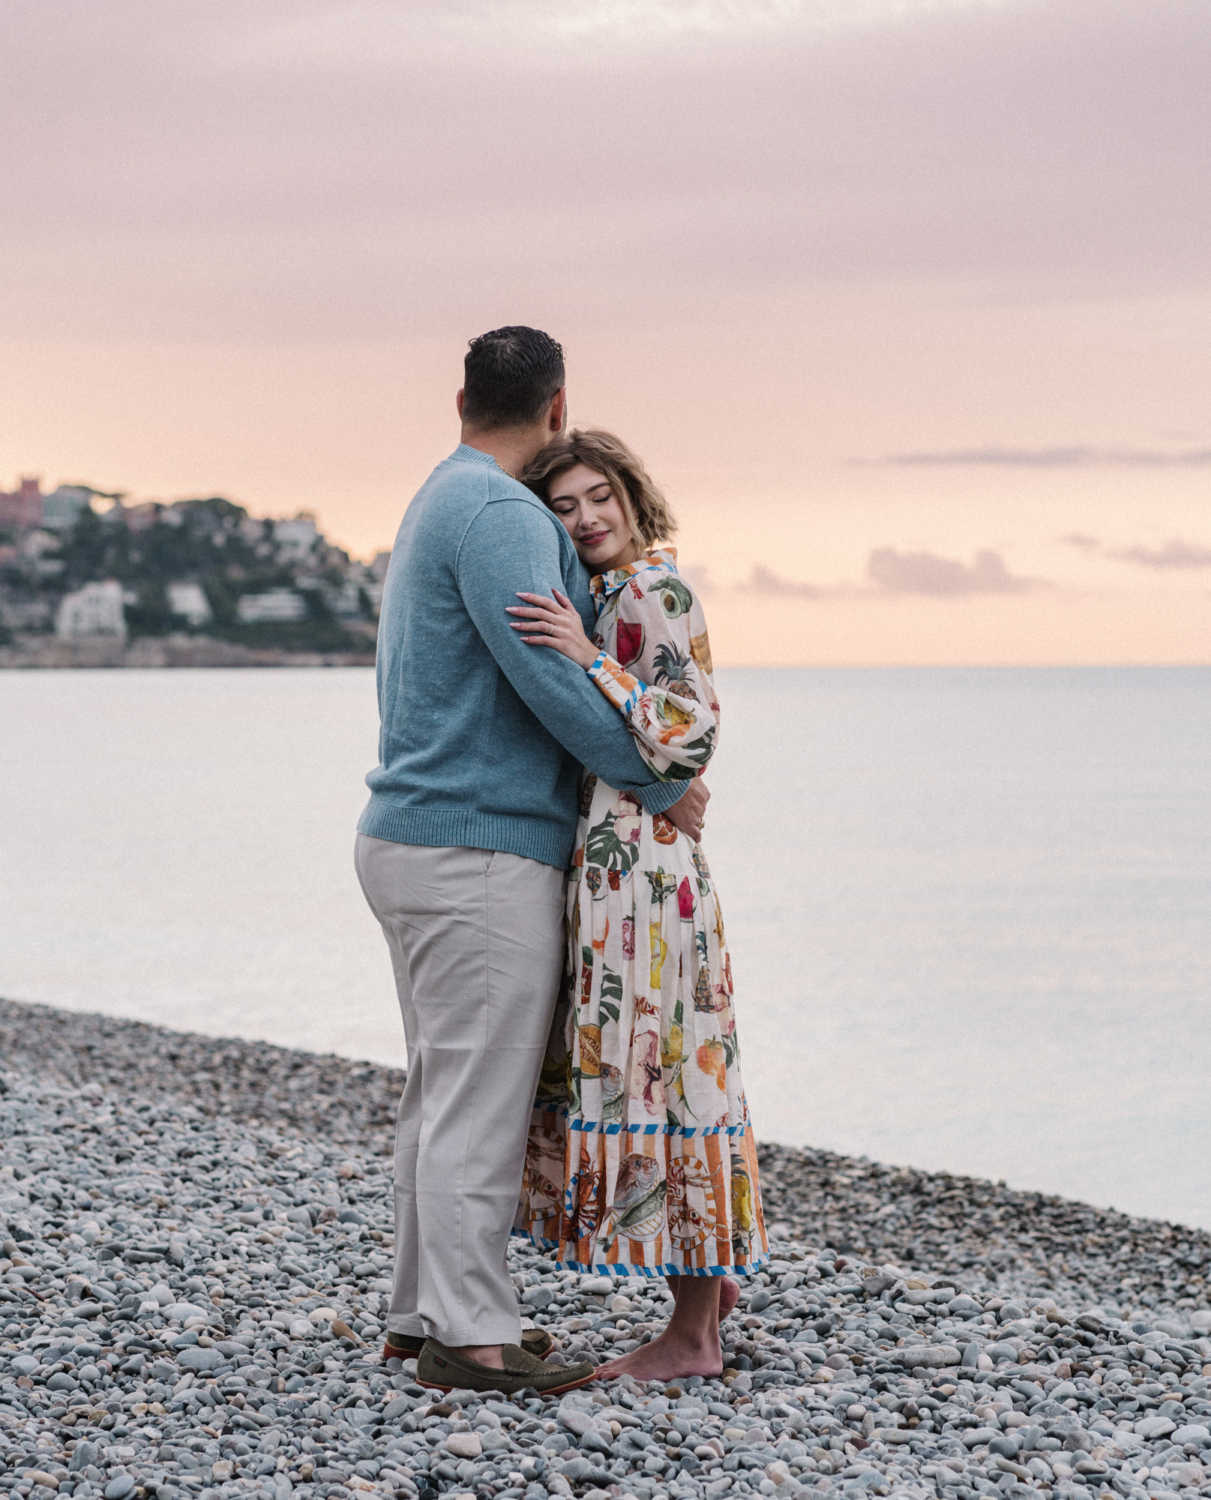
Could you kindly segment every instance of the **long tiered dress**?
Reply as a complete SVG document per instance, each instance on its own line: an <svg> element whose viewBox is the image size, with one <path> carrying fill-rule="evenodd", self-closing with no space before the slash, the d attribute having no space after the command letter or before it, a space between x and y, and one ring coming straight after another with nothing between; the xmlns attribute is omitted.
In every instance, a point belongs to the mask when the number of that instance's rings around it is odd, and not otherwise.
<svg viewBox="0 0 1211 1500"><path fill-rule="evenodd" d="M754 1269L768 1254L760 1203L756 1150L740 1074L730 963L718 901L703 850L663 817L647 814L635 795L615 790L586 773L568 896L569 960L533 1115L517 1228L576 1269L625 1275L716 1274ZM702 606L677 570L672 548L592 580L599 618L594 640L602 649L589 674L626 719L642 755L663 780L701 775L718 742L719 717Z"/></svg>

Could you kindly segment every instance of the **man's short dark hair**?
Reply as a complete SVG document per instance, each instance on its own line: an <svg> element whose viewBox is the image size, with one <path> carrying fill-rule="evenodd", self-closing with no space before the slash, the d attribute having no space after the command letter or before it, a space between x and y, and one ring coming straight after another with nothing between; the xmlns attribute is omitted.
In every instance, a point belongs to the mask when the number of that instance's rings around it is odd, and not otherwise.
<svg viewBox="0 0 1211 1500"><path fill-rule="evenodd" d="M565 382L563 348L545 332L524 326L509 326L494 330L471 340L465 360L463 420L470 425L484 429L525 426L537 420Z"/></svg>

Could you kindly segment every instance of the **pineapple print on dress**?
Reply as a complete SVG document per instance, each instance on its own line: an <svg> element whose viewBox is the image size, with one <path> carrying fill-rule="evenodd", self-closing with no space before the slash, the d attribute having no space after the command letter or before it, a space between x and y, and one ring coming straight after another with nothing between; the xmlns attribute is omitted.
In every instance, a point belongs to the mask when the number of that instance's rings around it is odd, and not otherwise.
<svg viewBox="0 0 1211 1500"><path fill-rule="evenodd" d="M719 904L704 852L664 817L647 814L636 796L585 775L568 894L568 961L564 995L551 1036L551 1058L532 1120L546 1166L551 1135L564 1140L563 1198L553 1209L544 1170L540 1193L523 1192L516 1227L578 1269L634 1274L745 1272L767 1259L755 1146L740 1073L730 962ZM676 571L675 555L666 550L592 581L599 612L596 639L605 646L589 675L631 727L638 750L660 779L681 781L702 773L718 742L719 718L706 625L697 597Z"/></svg>

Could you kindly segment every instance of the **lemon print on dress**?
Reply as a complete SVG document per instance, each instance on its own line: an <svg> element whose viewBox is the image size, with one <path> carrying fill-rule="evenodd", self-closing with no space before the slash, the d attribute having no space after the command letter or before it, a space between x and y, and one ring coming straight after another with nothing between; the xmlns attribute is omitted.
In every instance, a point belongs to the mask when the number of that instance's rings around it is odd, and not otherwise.
<svg viewBox="0 0 1211 1500"><path fill-rule="evenodd" d="M660 991L662 970L668 951L668 947L661 935L661 925L658 921L649 924L651 956L650 979L651 988L656 991Z"/></svg>
<svg viewBox="0 0 1211 1500"><path fill-rule="evenodd" d="M737 1152L731 1154L731 1198L733 1225L736 1232L734 1238L741 1236L746 1240L751 1237L755 1224L751 1179L743 1161Z"/></svg>
<svg viewBox="0 0 1211 1500"><path fill-rule="evenodd" d="M664 1068L671 1071L682 1061L684 1053L684 1033L683 1026L675 1020L670 1026L668 1035L662 1044L661 1059Z"/></svg>

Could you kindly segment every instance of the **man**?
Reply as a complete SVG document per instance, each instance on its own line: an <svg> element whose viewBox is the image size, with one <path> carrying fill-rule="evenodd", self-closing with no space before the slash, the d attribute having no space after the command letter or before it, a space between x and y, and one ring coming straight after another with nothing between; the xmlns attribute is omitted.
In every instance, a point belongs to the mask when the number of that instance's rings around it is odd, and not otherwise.
<svg viewBox="0 0 1211 1500"><path fill-rule="evenodd" d="M408 1048L409 1070L397 1117L395 1172L396 1251L386 1353L418 1358L418 1380L443 1388L562 1391L593 1378L593 1366L544 1363L550 1340L536 1329L522 1346L517 1298L506 1269L507 1244L519 1194L528 1126L564 958L564 878L575 830L581 764L697 838L707 794L701 782L659 784L637 752L625 724L582 670L557 652L535 651L521 643L506 611L520 592L565 592L591 627L594 615L584 573L564 526L515 478L565 422L563 350L546 333L508 326L471 341L458 400L461 444L429 477L405 512L393 551L381 609L377 670L381 728L378 766L367 778L372 797L358 825L358 877L390 947Z"/></svg>

